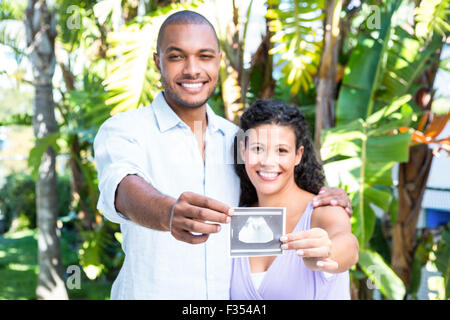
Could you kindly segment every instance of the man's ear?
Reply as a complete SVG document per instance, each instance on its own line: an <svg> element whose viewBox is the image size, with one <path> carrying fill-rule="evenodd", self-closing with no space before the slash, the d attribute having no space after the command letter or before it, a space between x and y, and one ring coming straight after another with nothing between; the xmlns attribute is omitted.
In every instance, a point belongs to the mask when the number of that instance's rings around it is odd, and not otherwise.
<svg viewBox="0 0 450 320"><path fill-rule="evenodd" d="M153 57L156 67L159 72L161 72L160 66L160 62L158 53L154 52L156 53L153 53Z"/></svg>
<svg viewBox="0 0 450 320"><path fill-rule="evenodd" d="M297 150L297 152L295 158L295 166L299 165L301 161L304 149L303 145L302 147L301 145Z"/></svg>

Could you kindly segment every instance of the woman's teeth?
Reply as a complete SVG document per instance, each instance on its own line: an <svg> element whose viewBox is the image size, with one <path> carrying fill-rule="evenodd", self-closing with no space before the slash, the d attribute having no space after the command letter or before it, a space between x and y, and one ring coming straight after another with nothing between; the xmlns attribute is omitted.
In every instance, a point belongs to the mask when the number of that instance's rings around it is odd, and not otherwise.
<svg viewBox="0 0 450 320"><path fill-rule="evenodd" d="M278 176L279 173L275 173L263 172L259 171L261 172L258 172L259 175L265 178L272 179Z"/></svg>

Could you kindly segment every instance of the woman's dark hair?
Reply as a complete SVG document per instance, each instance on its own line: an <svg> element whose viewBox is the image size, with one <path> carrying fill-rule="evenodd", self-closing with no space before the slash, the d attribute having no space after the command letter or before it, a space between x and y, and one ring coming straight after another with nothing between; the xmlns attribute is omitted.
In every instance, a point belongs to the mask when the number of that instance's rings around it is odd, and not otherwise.
<svg viewBox="0 0 450 320"><path fill-rule="evenodd" d="M312 193L317 194L324 183L324 176L322 167L316 158L311 137L304 116L297 107L287 105L286 103L274 100L257 100L251 107L244 112L240 119L240 133L235 137L234 144L234 164L236 172L240 179L240 195L239 206L249 206L258 202L256 190L252 184L246 172L244 162L240 155L239 142L244 136L245 147L247 144L247 135L242 134L248 130L263 124L273 124L287 126L293 129L296 139L296 152L301 145L304 149L301 161L294 169L294 178L297 185L302 189Z"/></svg>

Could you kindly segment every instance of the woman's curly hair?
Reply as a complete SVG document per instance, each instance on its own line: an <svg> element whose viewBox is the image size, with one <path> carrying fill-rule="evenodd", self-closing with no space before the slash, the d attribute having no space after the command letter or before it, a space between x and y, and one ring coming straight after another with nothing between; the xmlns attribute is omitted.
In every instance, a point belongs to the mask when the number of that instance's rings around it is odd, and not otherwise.
<svg viewBox="0 0 450 320"><path fill-rule="evenodd" d="M258 100L247 110L243 114L240 119L240 133L234 138L234 164L236 172L240 179L240 195L239 206L250 206L258 202L256 190L249 178L246 171L244 162L240 155L239 148L239 139L244 138L244 145L247 146L247 136L242 134L253 128L263 124L273 124L287 126L293 129L296 139L296 151L302 145L304 149L301 161L294 169L294 178L297 185L302 189L312 193L316 195L324 184L324 176L322 167L316 158L311 137L304 116L297 107L287 105L286 103L280 101L264 99L266 100Z"/></svg>

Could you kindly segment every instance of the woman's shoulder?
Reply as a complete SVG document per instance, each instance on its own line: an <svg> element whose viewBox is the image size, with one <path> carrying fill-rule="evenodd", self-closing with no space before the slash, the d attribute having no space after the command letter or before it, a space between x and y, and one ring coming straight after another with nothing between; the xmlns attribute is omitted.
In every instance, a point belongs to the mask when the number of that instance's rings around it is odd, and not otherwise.
<svg viewBox="0 0 450 320"><path fill-rule="evenodd" d="M345 222L349 222L349 218L343 207L338 206L334 206L328 205L330 206L322 206L314 208L312 213L311 220L311 227L325 226L326 225L333 224L340 221Z"/></svg>

